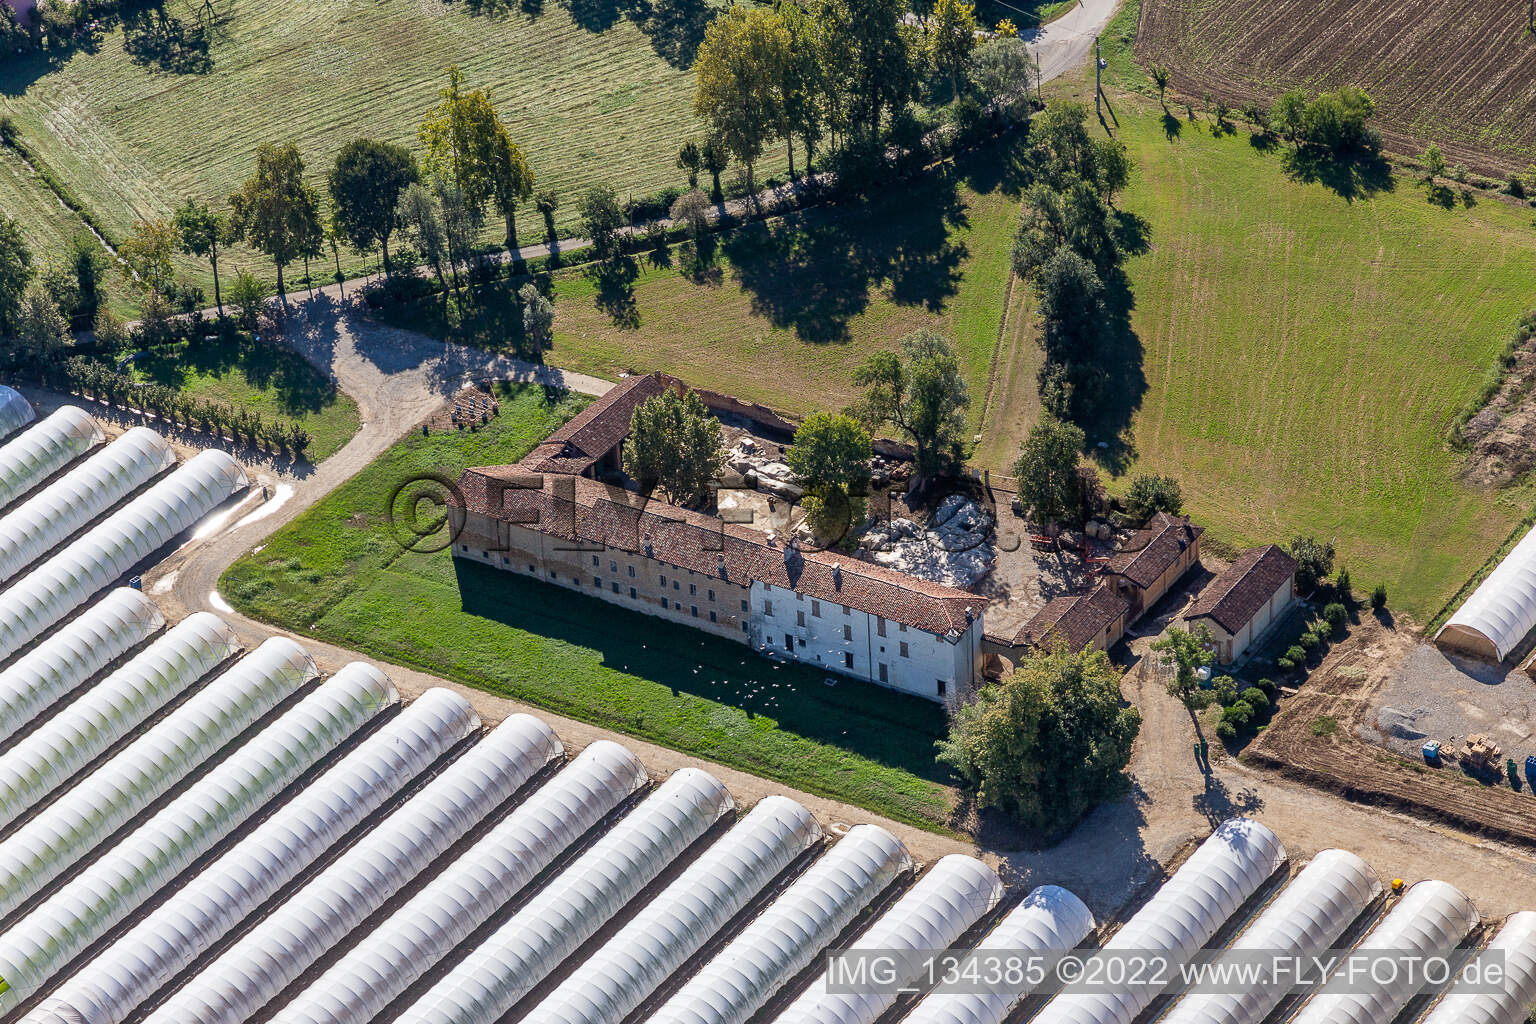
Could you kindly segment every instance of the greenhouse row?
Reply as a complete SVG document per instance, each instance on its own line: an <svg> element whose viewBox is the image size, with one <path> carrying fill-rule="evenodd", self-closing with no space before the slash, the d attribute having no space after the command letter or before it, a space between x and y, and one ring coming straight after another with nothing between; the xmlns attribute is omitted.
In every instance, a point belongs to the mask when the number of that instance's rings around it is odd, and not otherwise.
<svg viewBox="0 0 1536 1024"><path fill-rule="evenodd" d="M0 934L0 1013L8 1013L39 990L75 957L121 922L309 769L399 698L389 678L370 666L354 662L232 754Z"/></svg>
<svg viewBox="0 0 1536 1024"><path fill-rule="evenodd" d="M64 406L41 422L36 424L0 448L0 511L5 509L60 470L105 440L105 434L95 419L76 407Z"/></svg>
<svg viewBox="0 0 1536 1024"><path fill-rule="evenodd" d="M30 405L20 393L6 385L0 385L0 439L5 437L29 423L36 417Z"/></svg>
<svg viewBox="0 0 1536 1024"><path fill-rule="evenodd" d="M176 463L175 451L160 435L145 427L136 426L0 518L0 583L4 583Z"/></svg>
<svg viewBox="0 0 1536 1024"><path fill-rule="evenodd" d="M147 999L428 769L457 745L479 731L481 721L465 698L445 688L434 688L412 702L407 709L369 737L152 912L23 1019L28 1024L120 1024Z"/></svg>
<svg viewBox="0 0 1536 1024"><path fill-rule="evenodd" d="M631 751L615 743L599 740L588 747L459 858L452 862L414 897L359 942L273 1019L284 1024L340 1024L371 1019L501 909L508 904L541 872L649 782L644 767ZM300 894L304 921L345 922L349 910L343 903L353 885L344 877L336 887L315 885ZM199 993L192 1001L177 996L166 1007L196 1007L206 1002L227 1006L220 989L197 980L187 987ZM318 935L344 935L344 924L317 925ZM151 1018L157 1024L173 1024L186 1018L171 1011ZM245 970L224 973L234 984L243 981ZM208 1021L239 1019L209 1016Z"/></svg>
<svg viewBox="0 0 1536 1024"><path fill-rule="evenodd" d="M122 739L129 735L159 710L240 650L240 640L228 625L212 613L202 612L189 616L124 665L53 716L0 757L0 826L9 825Z"/></svg>
<svg viewBox="0 0 1536 1024"><path fill-rule="evenodd" d="M121 579L128 571L200 520L205 515L247 485L246 474L237 462L221 450L204 451L116 511L50 559L37 566L9 588L0 604L0 662L9 658L99 592Z"/></svg>
<svg viewBox="0 0 1536 1024"><path fill-rule="evenodd" d="M1504 982L1500 993L1473 992L1455 986L1448 992L1425 1020L1425 1024L1514 1024L1525 1021L1536 1002L1536 912L1525 911L1512 915L1489 944L1483 958L1490 952L1503 958Z"/></svg>
<svg viewBox="0 0 1536 1024"><path fill-rule="evenodd" d="M271 638L91 773L86 779L43 807L30 820L0 842L0 919L10 914L121 827L318 675L314 662L299 645L285 638Z"/></svg>
<svg viewBox="0 0 1536 1024"><path fill-rule="evenodd" d="M0 672L0 743L5 743L44 711L122 656L159 632L166 621L154 602L135 589L124 587L115 589Z"/></svg>

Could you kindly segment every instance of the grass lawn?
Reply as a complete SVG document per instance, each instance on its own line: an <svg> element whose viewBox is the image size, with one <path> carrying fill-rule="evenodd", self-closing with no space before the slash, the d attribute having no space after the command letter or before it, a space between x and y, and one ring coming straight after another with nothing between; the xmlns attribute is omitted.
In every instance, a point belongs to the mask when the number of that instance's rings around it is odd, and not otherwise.
<svg viewBox="0 0 1536 1024"><path fill-rule="evenodd" d="M243 350L235 342L211 342L158 348L132 363L135 378L176 388L192 398L258 413L266 420L278 419L298 424L312 436L307 458L317 463L337 451L357 432L360 422L356 401L338 389L307 360L288 349L264 346Z"/></svg>
<svg viewBox="0 0 1536 1024"><path fill-rule="evenodd" d="M797 414L840 408L856 398L852 372L868 355L925 326L955 338L971 390L973 424L979 420L1007 290L1009 247L1017 216L1018 194L1008 174L1010 145L1002 142L964 160L958 169L899 185L889 196L808 211L798 216L744 227L721 240L712 273L686 274L683 251L675 248L663 265L644 255L628 310L599 302L597 285L577 268L556 275L555 345L545 358L553 365L612 378L622 371L664 370L690 382ZM509 316L506 285L481 292L480 307L462 317L432 298L385 315L397 325L494 348L515 344L521 328Z"/></svg>
<svg viewBox="0 0 1536 1024"><path fill-rule="evenodd" d="M764 660L742 646L627 611L557 587L474 564L457 566L447 552L406 551L394 538L389 508L397 486L426 472L455 477L466 466L516 460L581 405L572 397L526 387L503 390L501 416L480 433L408 437L225 573L220 590L237 608L277 625L431 672L863 807L931 830L942 831L957 798L932 754L945 722L939 705L853 681L826 688L822 673Z"/></svg>
<svg viewBox="0 0 1536 1024"><path fill-rule="evenodd" d="M700 130L691 110L691 59L715 0L664 0L646 5L639 21L628 5L604 3L451 3L435 0L380 4L369 0L313 0L294 4L220 3L207 74L175 74L143 66L124 53L121 31L106 33L93 53L77 48L59 61L43 55L0 60L0 112L14 115L25 138L114 233L126 233L137 218L165 214L189 196L221 203L253 169L253 152L263 141L297 141L318 184L342 144L364 134L415 145L415 129L436 100L446 66L457 61L471 87L487 86L539 179L564 197L558 220L575 223L575 195L601 181L637 196L682 182L673 162L680 143ZM236 250L227 263L273 279L274 272L252 253ZM538 215L529 208L519 222L526 239L543 234ZM775 148L758 169L765 176L780 170L785 156ZM213 294L204 268L190 276Z"/></svg>

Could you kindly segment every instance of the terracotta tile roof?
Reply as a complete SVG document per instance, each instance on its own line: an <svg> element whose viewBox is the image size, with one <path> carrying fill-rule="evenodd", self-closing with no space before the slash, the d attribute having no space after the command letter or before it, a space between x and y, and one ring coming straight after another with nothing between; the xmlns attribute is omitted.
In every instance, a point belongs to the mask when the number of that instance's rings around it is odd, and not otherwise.
<svg viewBox="0 0 1536 1024"><path fill-rule="evenodd" d="M584 472L619 445L627 434L633 410L647 399L678 383L674 378L659 373L626 377L540 443L521 463L528 471L578 474Z"/></svg>
<svg viewBox="0 0 1536 1024"><path fill-rule="evenodd" d="M1107 572L1125 577L1141 588L1151 587L1157 580L1203 532L1203 528L1192 524L1188 520L1157 512L1145 527L1127 540L1119 551L1112 556L1106 566Z"/></svg>
<svg viewBox="0 0 1536 1024"><path fill-rule="evenodd" d="M1296 572L1297 562L1281 548L1272 544L1247 550L1227 569L1210 582L1195 599L1186 615L1187 619L1209 617L1230 634L1238 633L1288 580Z"/></svg>
<svg viewBox="0 0 1536 1024"><path fill-rule="evenodd" d="M772 543L758 530L678 507L657 499L648 501L635 492L582 477L546 474L540 490L535 477L521 465L473 468L462 473L453 501L480 515L527 526L551 536L639 551L667 564L742 585L755 580L856 609L936 634L962 633L969 627L968 612L978 623L987 601L975 595L830 551L797 551Z"/></svg>
<svg viewBox="0 0 1536 1024"><path fill-rule="evenodd" d="M1055 598L1022 627L1015 639L1015 645L1041 644L1053 633L1058 633L1066 640L1069 650L1076 652L1085 648L1113 622L1129 610L1130 603L1107 585L1101 584L1089 592Z"/></svg>

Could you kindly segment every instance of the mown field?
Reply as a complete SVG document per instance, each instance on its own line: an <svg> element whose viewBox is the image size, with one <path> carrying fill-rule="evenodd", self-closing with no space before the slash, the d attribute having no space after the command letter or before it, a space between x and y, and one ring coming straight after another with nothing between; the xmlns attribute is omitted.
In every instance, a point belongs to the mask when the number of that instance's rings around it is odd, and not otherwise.
<svg viewBox="0 0 1536 1024"><path fill-rule="evenodd" d="M680 182L673 162L680 142L698 131L691 108L691 53L712 10L711 0L664 0L646 6L647 16L637 19L628 4L471 4L424 0L382 4L363 0L325 0L285 5L223 0L206 74L174 74L144 67L123 52L121 32L108 33L94 53L78 50L57 65L41 57L0 60L0 111L13 115L27 140L114 232L125 233L139 217L164 214L188 196L222 202L252 170L254 149L263 141L297 141L317 182L342 144L363 134L414 144L416 126L435 103L447 64L460 63L471 86L487 85L540 180L566 198L558 219L573 223L575 194L594 182L610 182L624 194L642 195ZM253 254L242 253L229 262L274 277ZM531 209L521 222L530 241L543 231ZM776 171L783 155L771 153L759 173Z"/></svg>
<svg viewBox="0 0 1536 1024"><path fill-rule="evenodd" d="M1268 99L1293 86L1319 91L1348 84L1364 87L1378 102L1379 126L1394 150L1417 153L1431 140L1439 142L1451 162L1462 161L1475 169L1522 170L1536 157L1536 43L1529 4L1461 0L1143 0L1136 50L1139 57L1168 67L1176 90L1197 98L1210 93L1237 103L1255 96Z"/></svg>
<svg viewBox="0 0 1536 1024"><path fill-rule="evenodd" d="M502 415L480 433L410 435L226 572L219 590L237 608L277 626L334 642L393 663L405 664L869 809L932 830L943 831L957 799L933 753L945 721L940 705L849 680L829 689L817 671L765 661L739 645L623 610L558 587L475 565L457 567L448 552L405 551L390 521L390 499L399 484L427 472L456 476L464 466L515 460L580 407L580 400L525 386L502 391Z"/></svg>

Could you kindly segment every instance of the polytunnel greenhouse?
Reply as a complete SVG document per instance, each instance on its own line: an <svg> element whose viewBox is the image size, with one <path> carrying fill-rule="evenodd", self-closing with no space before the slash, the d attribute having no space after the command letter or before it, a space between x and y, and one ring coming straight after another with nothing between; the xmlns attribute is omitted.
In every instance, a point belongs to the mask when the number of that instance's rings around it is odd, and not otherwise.
<svg viewBox="0 0 1536 1024"><path fill-rule="evenodd" d="M851 950L908 951L915 952L946 949L999 904L1005 890L994 870L973 857L955 854L942 857L918 882L849 946ZM857 993L830 993L825 970L776 1020L776 1024L872 1024L898 1000L897 987L916 981L917 964L913 963L893 985Z"/></svg>
<svg viewBox="0 0 1536 1024"><path fill-rule="evenodd" d="M700 769L682 768L536 895L398 1018L398 1024L493 1024L607 922L734 807L731 796L718 779Z"/></svg>
<svg viewBox="0 0 1536 1024"><path fill-rule="evenodd" d="M394 687L382 671L354 662L231 755L16 922L0 936L0 1014L9 1013L35 993L74 958L133 912L361 727L399 699Z"/></svg>
<svg viewBox="0 0 1536 1024"><path fill-rule="evenodd" d="M158 632L166 623L156 604L138 591L125 587L115 589L0 673L0 745L4 743L36 717L127 652Z"/></svg>
<svg viewBox="0 0 1536 1024"><path fill-rule="evenodd" d="M268 640L55 800L51 801L0 843L0 919L9 915L229 743L319 674L313 661L299 645L286 638L275 637Z"/></svg>
<svg viewBox="0 0 1536 1024"><path fill-rule="evenodd" d="M914 866L907 850L897 838L878 826L866 824L854 827L749 924L649 1018L648 1024L743 1024L841 934L861 912Z"/></svg>
<svg viewBox="0 0 1536 1024"><path fill-rule="evenodd" d="M1105 950L1160 951L1172 962L1184 962L1213 937L1233 914L1286 862L1285 849L1271 830L1252 819L1236 818L1223 823L1149 900L1104 946ZM1111 992L1067 990L1056 996L1034 1020L1032 1024L1129 1024L1160 992L1155 982Z"/></svg>
<svg viewBox="0 0 1536 1024"><path fill-rule="evenodd" d="M115 583L131 569L200 520L206 514L248 484L240 465L223 451L206 450L125 505L55 556L40 564L0 595L0 663L7 659L98 592Z"/></svg>
<svg viewBox="0 0 1536 1024"><path fill-rule="evenodd" d="M189 616L116 671L55 714L0 757L0 826L8 825L137 728L162 707L241 650L239 639L228 625L212 613L202 612Z"/></svg>
<svg viewBox="0 0 1536 1024"><path fill-rule="evenodd" d="M1085 940L1095 929L1095 920L1085 904L1071 892L1053 884L1035 888L989 932L976 948L1004 956L1027 954L1045 956L1069 952ZM1012 987L1001 984L988 991L937 991L924 998L903 1020L905 1024L1001 1024L1024 999L1033 993L1026 975L1020 975L1020 984ZM958 976L969 977L971 973L959 967Z"/></svg>
<svg viewBox="0 0 1536 1024"><path fill-rule="evenodd" d="M1245 930L1231 948L1235 951L1280 951L1289 956L1308 957L1333 947L1350 925L1381 895L1382 887L1374 871L1359 857L1345 850L1325 850L1316 856ZM1163 1024L1261 1024L1287 994L1288 983L1253 984L1240 991L1198 991L1185 996L1163 1020Z"/></svg>
<svg viewBox="0 0 1536 1024"><path fill-rule="evenodd" d="M31 406L19 392L5 385L0 385L0 438L3 438L34 420L35 414Z"/></svg>
<svg viewBox="0 0 1536 1024"><path fill-rule="evenodd" d="M432 688L257 826L249 835L204 869L22 1019L25 1024L122 1024L143 1002L351 832L358 825L480 727L480 720L466 699L449 689Z"/></svg>
<svg viewBox="0 0 1536 1024"><path fill-rule="evenodd" d="M579 966L574 973L523 1018L526 1024L619 1024L787 868L821 841L821 830L814 818L802 805L782 796L767 796L683 871L664 891L650 900L623 928Z"/></svg>
<svg viewBox="0 0 1536 1024"><path fill-rule="evenodd" d="M344 1024L371 1019L517 895L529 882L649 781L644 767L632 752L618 744L601 739L593 743L462 855L444 868L420 892L368 934L273 1018L276 1024ZM305 919L327 935L344 934L352 910L340 903L349 892L317 888L304 894ZM232 985L242 984L243 971L234 967L219 976ZM156 1014L155 1024L181 1024L182 1017ZM223 990L225 982L214 980L197 991ZM167 1006L185 1005L180 995Z"/></svg>
<svg viewBox="0 0 1536 1024"><path fill-rule="evenodd" d="M0 448L0 510L4 509L61 469L105 440L105 434L95 419L75 406L65 406Z"/></svg>
<svg viewBox="0 0 1536 1024"><path fill-rule="evenodd" d="M1512 915L1487 947L1487 951L1503 957L1504 978L1501 991L1484 993L1453 987L1434 1008L1423 1024L1525 1024L1536 1002L1536 912L1527 911Z"/></svg>
<svg viewBox="0 0 1536 1024"><path fill-rule="evenodd" d="M563 753L561 742L545 723L526 715L514 715L470 750L201 971L147 1019L164 1024L240 1024L266 1005L424 869Z"/></svg>
<svg viewBox="0 0 1536 1024"><path fill-rule="evenodd" d="M1436 643L1495 661L1504 659L1536 625L1536 527L1533 527L1445 623L1436 635Z"/></svg>
<svg viewBox="0 0 1536 1024"><path fill-rule="evenodd" d="M1472 902L1459 890L1445 882L1430 880L1416 884L1354 949L1355 956L1375 951L1401 957L1447 955L1479 924L1479 916ZM1360 983L1345 992L1331 978L1294 1019L1295 1024L1379 1024L1393 1019L1417 993L1417 983L1404 972L1398 979L1381 979L1366 972L1365 981L1372 983L1369 991L1360 991Z"/></svg>
<svg viewBox="0 0 1536 1024"><path fill-rule="evenodd" d="M145 427L135 427L0 518L0 583L4 583L83 528L176 462L174 450L160 435Z"/></svg>

